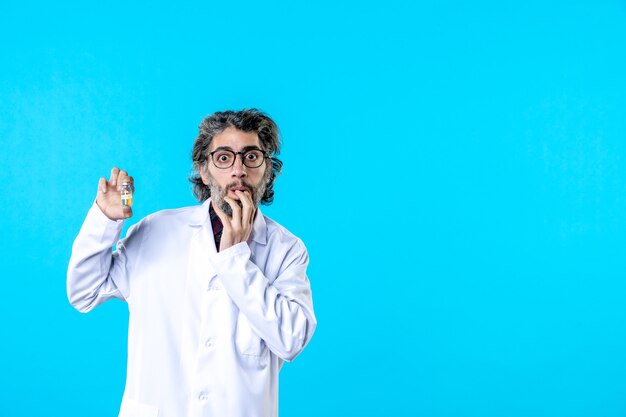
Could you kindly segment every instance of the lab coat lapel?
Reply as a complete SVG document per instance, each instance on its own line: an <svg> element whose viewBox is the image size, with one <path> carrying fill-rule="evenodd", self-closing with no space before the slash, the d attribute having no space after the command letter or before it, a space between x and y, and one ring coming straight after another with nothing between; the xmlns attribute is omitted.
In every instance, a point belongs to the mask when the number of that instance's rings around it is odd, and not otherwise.
<svg viewBox="0 0 626 417"><path fill-rule="evenodd" d="M260 208L257 208L257 212L254 219L250 238L248 240L248 244L250 248L252 258L254 259L258 244L265 245L267 240L266 224L264 215L261 212Z"/></svg>
<svg viewBox="0 0 626 417"><path fill-rule="evenodd" d="M209 261L209 256L217 252L215 245L210 219L208 212L208 206L209 200L197 208L199 213L195 213L194 220L190 226L194 229L191 240L188 264L188 269L191 279L200 283L203 289L207 289L211 281L216 274Z"/></svg>

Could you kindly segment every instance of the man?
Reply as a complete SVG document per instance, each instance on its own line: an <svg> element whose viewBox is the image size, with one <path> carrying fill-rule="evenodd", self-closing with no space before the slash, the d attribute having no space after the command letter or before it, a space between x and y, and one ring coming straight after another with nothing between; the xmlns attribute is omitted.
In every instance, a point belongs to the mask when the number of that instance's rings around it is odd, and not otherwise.
<svg viewBox="0 0 626 417"><path fill-rule="evenodd" d="M134 183L127 172L113 168L109 180L100 179L96 199L75 241L68 269L67 286L69 302L81 312L87 312L110 298L120 298L128 303L129 319L127 380L119 417L278 416L278 375L283 362L293 360L308 343L316 326L309 282L306 273L308 258L306 248L299 239L260 212L258 203L272 203L274 181L283 164L274 156L279 153L278 127L269 117L256 109L237 111L217 112L202 121L192 152L194 171L190 179L201 205L158 212L132 226L113 254L111 248L120 235L124 220L132 216L132 209L121 205L120 186L124 182Z"/></svg>

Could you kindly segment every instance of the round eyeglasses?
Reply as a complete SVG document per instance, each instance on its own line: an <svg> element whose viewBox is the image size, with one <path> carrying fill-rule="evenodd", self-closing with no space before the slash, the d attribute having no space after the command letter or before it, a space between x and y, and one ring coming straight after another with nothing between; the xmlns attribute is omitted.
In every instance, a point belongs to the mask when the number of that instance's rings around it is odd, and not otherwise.
<svg viewBox="0 0 626 417"><path fill-rule="evenodd" d="M261 166L267 156L265 152L259 149L251 149L241 152L237 152L227 149L219 149L210 153L209 154L215 166L221 169L226 169L233 166L237 155L241 155L242 161L245 166L249 168L256 168Z"/></svg>

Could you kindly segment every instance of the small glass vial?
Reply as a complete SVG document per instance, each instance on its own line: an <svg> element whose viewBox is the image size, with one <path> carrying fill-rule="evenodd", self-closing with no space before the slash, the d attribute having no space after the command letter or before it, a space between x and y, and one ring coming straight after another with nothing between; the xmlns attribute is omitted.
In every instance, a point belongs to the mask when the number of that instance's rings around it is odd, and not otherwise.
<svg viewBox="0 0 626 417"><path fill-rule="evenodd" d="M123 207L130 207L132 206L133 198L131 189L130 184L129 182L123 182L121 186L121 203Z"/></svg>

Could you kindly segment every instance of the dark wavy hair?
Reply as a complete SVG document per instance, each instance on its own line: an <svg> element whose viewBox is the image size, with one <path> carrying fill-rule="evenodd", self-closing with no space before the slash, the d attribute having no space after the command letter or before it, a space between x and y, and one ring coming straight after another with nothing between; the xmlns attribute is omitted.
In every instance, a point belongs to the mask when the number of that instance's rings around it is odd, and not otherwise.
<svg viewBox="0 0 626 417"><path fill-rule="evenodd" d="M208 162L208 153L214 136L222 132L229 127L233 127L244 132L256 132L259 138L262 149L270 155L271 171L267 184L267 188L261 200L261 204L268 205L272 203L274 196L273 184L276 178L282 170L283 162L276 157L280 152L280 139L278 127L272 119L260 110L253 108L238 111L229 110L215 113L204 118L199 126L199 133L194 143L192 154L193 168L189 180L193 185L193 194L202 203L210 197L210 188L204 184L198 170Z"/></svg>

